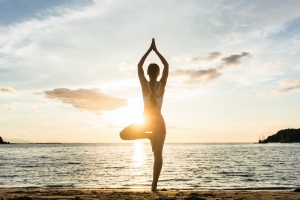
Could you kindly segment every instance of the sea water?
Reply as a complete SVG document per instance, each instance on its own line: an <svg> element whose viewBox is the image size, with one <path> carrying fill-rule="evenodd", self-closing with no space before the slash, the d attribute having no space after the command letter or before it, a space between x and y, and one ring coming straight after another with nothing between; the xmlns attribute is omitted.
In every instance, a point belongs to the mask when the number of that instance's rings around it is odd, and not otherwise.
<svg viewBox="0 0 300 200"><path fill-rule="evenodd" d="M20 144L0 145L0 188L11 187L57 187L80 188L118 188L149 189L152 181L153 155L149 144L138 141L133 143L119 144ZM292 189L300 186L300 144L295 143L289 144L272 143L266 144L242 144L165 144L163 153L164 163L159 182L158 188L175 189L193 189L197 190L216 189Z"/></svg>

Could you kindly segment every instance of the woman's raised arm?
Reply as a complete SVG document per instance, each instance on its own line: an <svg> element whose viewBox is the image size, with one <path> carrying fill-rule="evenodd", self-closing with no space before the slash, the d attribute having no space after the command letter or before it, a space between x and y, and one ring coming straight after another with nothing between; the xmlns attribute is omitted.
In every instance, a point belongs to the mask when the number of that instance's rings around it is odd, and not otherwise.
<svg viewBox="0 0 300 200"><path fill-rule="evenodd" d="M153 39L150 47L147 51L143 56L139 62L138 65L138 74L140 82L142 85L146 83L147 83L147 78L146 80L143 68L143 65L147 57L152 50L152 48L154 40Z"/></svg>
<svg viewBox="0 0 300 200"><path fill-rule="evenodd" d="M163 85L166 85L167 80L169 71L169 65L165 58L160 54L156 47L154 39L153 38L151 46L153 50L157 55L160 59L164 66L164 67L161 79L160 80Z"/></svg>

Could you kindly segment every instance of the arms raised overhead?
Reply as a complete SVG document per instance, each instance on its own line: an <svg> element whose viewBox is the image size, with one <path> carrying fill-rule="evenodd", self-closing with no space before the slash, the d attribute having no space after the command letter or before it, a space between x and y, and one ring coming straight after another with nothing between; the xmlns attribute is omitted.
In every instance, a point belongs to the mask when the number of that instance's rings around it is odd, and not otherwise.
<svg viewBox="0 0 300 200"><path fill-rule="evenodd" d="M155 52L160 59L164 66L163 72L162 75L161 80L160 80L163 85L165 85L167 81L169 69L169 65L165 58L161 55L157 49L154 38L153 37L151 45L147 51L143 56L139 62L138 65L138 75L141 82L141 83L147 81L144 74L143 65L147 57L152 50Z"/></svg>

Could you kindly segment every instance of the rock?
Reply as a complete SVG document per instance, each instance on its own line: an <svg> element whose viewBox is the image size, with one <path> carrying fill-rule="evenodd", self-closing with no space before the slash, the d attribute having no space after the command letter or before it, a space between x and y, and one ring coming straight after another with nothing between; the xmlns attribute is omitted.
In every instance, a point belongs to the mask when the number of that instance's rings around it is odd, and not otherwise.
<svg viewBox="0 0 300 200"><path fill-rule="evenodd" d="M188 197L185 198L185 200L206 200L206 198L199 197L199 194L197 193L190 193Z"/></svg>
<svg viewBox="0 0 300 200"><path fill-rule="evenodd" d="M14 198L16 200L33 200L33 199L27 196L22 197Z"/></svg>
<svg viewBox="0 0 300 200"><path fill-rule="evenodd" d="M0 144L10 144L10 143L3 140L1 136L0 137Z"/></svg>
<svg viewBox="0 0 300 200"><path fill-rule="evenodd" d="M299 128L297 129L286 129L278 131L277 133L268 137L265 141L268 142L280 142L285 143L300 142L300 130Z"/></svg>
<svg viewBox="0 0 300 200"><path fill-rule="evenodd" d="M293 191L295 192L300 192L300 188L298 188Z"/></svg>

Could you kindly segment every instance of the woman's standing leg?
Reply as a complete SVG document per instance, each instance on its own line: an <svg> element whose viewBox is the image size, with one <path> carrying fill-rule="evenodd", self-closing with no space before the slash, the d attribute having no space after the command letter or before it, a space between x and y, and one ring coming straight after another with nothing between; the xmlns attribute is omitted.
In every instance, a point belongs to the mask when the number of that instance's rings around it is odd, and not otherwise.
<svg viewBox="0 0 300 200"><path fill-rule="evenodd" d="M163 163L162 152L166 134L162 133L153 133L155 134L153 138L151 138L151 143L153 151L154 157L153 174L152 191L155 191L157 188L157 183L159 178Z"/></svg>

